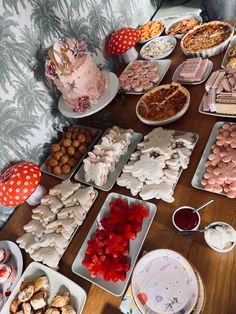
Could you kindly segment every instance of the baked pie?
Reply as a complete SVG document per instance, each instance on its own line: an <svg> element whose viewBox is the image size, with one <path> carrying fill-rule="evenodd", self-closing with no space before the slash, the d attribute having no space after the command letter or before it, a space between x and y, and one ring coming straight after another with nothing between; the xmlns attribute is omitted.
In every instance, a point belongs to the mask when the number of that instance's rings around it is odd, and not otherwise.
<svg viewBox="0 0 236 314"><path fill-rule="evenodd" d="M148 120L155 121L165 120L173 117L183 109L186 104L188 100L189 95L186 89L179 84L174 82L175 83L160 86L146 93L140 100L137 107L137 111L139 115L143 118Z"/></svg>
<svg viewBox="0 0 236 314"><path fill-rule="evenodd" d="M216 46L222 43L230 37L232 33L232 29L231 29L229 24L222 22L215 21L213 22L209 22L197 27L192 31L186 34L182 40L182 44L183 48L184 48L191 51L197 51L211 48Z"/></svg>

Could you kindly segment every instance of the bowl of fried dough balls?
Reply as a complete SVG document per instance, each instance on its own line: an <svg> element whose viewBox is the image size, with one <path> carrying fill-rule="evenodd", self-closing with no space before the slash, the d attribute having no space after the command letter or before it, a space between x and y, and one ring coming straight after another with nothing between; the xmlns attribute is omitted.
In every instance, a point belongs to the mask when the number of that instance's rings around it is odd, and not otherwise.
<svg viewBox="0 0 236 314"><path fill-rule="evenodd" d="M86 154L96 140L99 136L101 131L95 128L81 127L70 127L64 132L61 140L57 143L51 144L51 152L49 157L44 164L47 172L51 173L58 176L62 174L67 175L76 167Z"/></svg>

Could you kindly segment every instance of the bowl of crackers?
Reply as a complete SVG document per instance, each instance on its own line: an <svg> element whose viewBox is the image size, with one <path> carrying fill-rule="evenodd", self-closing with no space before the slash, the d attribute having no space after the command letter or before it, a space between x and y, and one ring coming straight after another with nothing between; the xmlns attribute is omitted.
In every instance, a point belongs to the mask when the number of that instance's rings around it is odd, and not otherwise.
<svg viewBox="0 0 236 314"><path fill-rule="evenodd" d="M140 37L140 41L139 39L138 43L142 44L146 43L152 39L153 39L160 36L164 30L165 26L163 22L161 21L148 21L148 22L144 24L138 28Z"/></svg>

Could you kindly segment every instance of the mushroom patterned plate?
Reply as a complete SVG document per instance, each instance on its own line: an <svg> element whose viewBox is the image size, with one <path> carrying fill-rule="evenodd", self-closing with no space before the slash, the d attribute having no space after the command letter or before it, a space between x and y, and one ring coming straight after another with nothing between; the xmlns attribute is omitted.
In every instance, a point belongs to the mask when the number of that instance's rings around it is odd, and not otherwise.
<svg viewBox="0 0 236 314"><path fill-rule="evenodd" d="M181 255L174 251L165 249L159 249L146 254L137 264L134 269L131 282L133 296L136 303L142 313L155 314L160 314L164 313L171 314L183 313L188 314L193 311L197 303L200 289L196 275L192 267L186 259Z"/></svg>
<svg viewBox="0 0 236 314"><path fill-rule="evenodd" d="M127 94L140 95L153 88L158 86L166 74L171 64L171 59L166 59L164 60L154 60L150 61L144 60L136 60L130 63L125 69L119 77L120 84L120 88Z"/></svg>
<svg viewBox="0 0 236 314"><path fill-rule="evenodd" d="M82 313L83 308L85 304L87 296L85 291L79 285L75 283L71 280L58 272L37 262L32 262L26 269L17 285L14 289L11 295L8 300L5 304L1 312L3 314L10 313L9 308L11 303L18 293L20 286L22 281L27 280L33 280L41 276L46 275L49 280L49 295L48 302L50 303L53 297L59 293L63 294L65 292L70 292L70 300L71 304L76 311L76 314Z"/></svg>
<svg viewBox="0 0 236 314"><path fill-rule="evenodd" d="M88 109L83 112L77 112L73 111L73 108L66 105L62 96L60 98L58 104L59 111L65 116L69 118L81 118L92 115L93 114L101 110L109 104L116 95L118 91L119 87L119 82L117 77L114 73L110 72L101 72L107 77L108 81L108 85L103 94L97 102L95 103Z"/></svg>
<svg viewBox="0 0 236 314"><path fill-rule="evenodd" d="M19 248L14 242L6 240L2 241L0 241L0 248L4 248L10 250L11 252L11 256L9 260L6 264L13 266L16 266L17 270L17 273L15 278L13 282L11 283L0 284L0 290L2 290L3 296L2 302L0 302L0 310L3 305L5 300L6 300L7 296L6 297L7 292L11 293L21 276L23 267L23 261L22 254Z"/></svg>

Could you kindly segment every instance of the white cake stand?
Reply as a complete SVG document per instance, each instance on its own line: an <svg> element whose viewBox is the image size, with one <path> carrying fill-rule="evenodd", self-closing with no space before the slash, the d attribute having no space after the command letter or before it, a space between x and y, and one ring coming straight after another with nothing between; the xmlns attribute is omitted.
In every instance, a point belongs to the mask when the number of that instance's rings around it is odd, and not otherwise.
<svg viewBox="0 0 236 314"><path fill-rule="evenodd" d="M105 90L103 94L96 104L92 105L90 108L83 112L74 112L72 107L70 107L66 105L62 96L60 98L58 104L59 111L65 116L69 118L81 118L92 115L93 114L99 111L109 104L116 95L118 91L119 87L119 81L116 75L112 72L102 72L104 76L106 76L108 80L108 86Z"/></svg>

